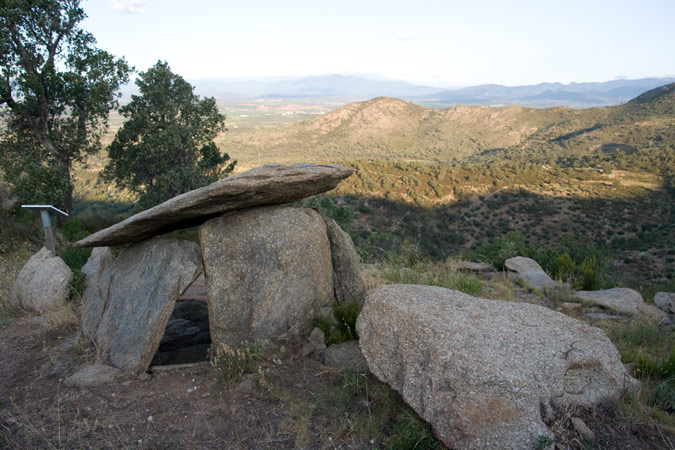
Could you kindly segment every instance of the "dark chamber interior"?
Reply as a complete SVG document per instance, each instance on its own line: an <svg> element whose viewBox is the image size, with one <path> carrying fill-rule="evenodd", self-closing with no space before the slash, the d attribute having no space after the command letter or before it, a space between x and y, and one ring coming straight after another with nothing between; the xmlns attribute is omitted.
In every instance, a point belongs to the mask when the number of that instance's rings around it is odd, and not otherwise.
<svg viewBox="0 0 675 450"><path fill-rule="evenodd" d="M151 362L151 366L180 364L197 362L207 360L207 352L211 342L209 327L205 281L203 275L195 281L177 301L172 314L166 326L164 334L158 349Z"/></svg>

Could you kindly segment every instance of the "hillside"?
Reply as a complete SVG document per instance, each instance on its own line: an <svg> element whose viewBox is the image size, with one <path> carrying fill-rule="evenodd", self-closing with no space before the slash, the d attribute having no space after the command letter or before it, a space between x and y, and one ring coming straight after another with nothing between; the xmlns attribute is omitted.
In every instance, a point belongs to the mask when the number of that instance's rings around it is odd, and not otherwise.
<svg viewBox="0 0 675 450"><path fill-rule="evenodd" d="M352 211L351 233L366 260L376 259L412 247L420 256L438 259L476 250L484 243L513 231L521 232L525 243L545 249L556 247L564 237L600 250L610 258L617 278L625 283L664 282L675 278L675 195L672 178L675 173L675 84L647 92L623 106L582 110L565 108L537 109L518 107L501 108L458 106L443 110L433 110L398 99L382 97L346 106L299 122L277 127L230 129L219 144L238 162L240 171L265 162L339 162L353 167L356 173L341 184L328 201ZM84 216L97 227L115 222L115 213L129 208L122 201L132 200L96 178L104 161L98 160L77 174L77 212L93 205Z"/></svg>
<svg viewBox="0 0 675 450"><path fill-rule="evenodd" d="M501 151L500 158L506 151L510 155L563 153L567 156L620 149L631 152L643 144L664 149L672 139L675 120L672 84L646 93L626 104L613 107L576 110L564 108L534 109L514 106L502 108L457 106L442 110L429 109L398 99L383 97L348 105L326 114L276 129L251 132L230 132L219 142L244 165L270 161L282 162L346 160L375 158L445 162L473 156L485 156Z"/></svg>

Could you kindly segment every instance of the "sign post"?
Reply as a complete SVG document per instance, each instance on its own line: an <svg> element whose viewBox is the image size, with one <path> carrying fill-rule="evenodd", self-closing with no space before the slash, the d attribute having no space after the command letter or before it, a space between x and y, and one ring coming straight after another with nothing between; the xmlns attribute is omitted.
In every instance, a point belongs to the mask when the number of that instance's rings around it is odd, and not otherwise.
<svg viewBox="0 0 675 450"><path fill-rule="evenodd" d="M57 213L62 215L68 218L68 214L51 205L22 205L22 207L40 213L45 235L45 244L47 249L51 252L53 256L56 256L54 238L52 227L51 228L50 212Z"/></svg>

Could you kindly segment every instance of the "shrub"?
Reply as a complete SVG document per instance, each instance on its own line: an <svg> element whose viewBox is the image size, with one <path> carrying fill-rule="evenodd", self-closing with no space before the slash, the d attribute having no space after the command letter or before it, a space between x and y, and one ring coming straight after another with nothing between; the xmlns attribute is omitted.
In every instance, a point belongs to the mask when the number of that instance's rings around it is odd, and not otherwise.
<svg viewBox="0 0 675 450"><path fill-rule="evenodd" d="M326 346L358 339L358 334L356 330L356 322L362 306L355 300L342 304L334 303L332 307L333 317L320 316L315 319L315 325L321 329L324 334Z"/></svg>
<svg viewBox="0 0 675 450"><path fill-rule="evenodd" d="M564 253L557 257L556 263L557 269L556 274L556 278L564 281L568 281L573 277L576 272L576 265L568 253Z"/></svg>
<svg viewBox="0 0 675 450"><path fill-rule="evenodd" d="M580 281L581 288L584 290L596 290L600 288L600 282L598 270L598 264L597 259L594 254L590 259L587 259L582 263L580 273L581 278Z"/></svg>
<svg viewBox="0 0 675 450"><path fill-rule="evenodd" d="M255 342L243 342L239 349L234 349L223 343L209 350L209 358L211 366L215 368L218 374L219 381L226 382L234 382L239 380L246 373L257 373L259 360L262 358L262 350L260 344Z"/></svg>

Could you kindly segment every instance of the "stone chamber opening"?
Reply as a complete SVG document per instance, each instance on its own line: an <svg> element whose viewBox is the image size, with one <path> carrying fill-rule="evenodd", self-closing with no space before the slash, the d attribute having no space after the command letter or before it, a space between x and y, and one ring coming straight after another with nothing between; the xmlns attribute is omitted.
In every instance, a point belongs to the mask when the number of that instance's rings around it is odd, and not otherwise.
<svg viewBox="0 0 675 450"><path fill-rule="evenodd" d="M198 362L207 360L207 353L211 343L209 324L206 285L203 273L188 288L176 302L173 312L167 323L163 337L153 358L150 366L163 366Z"/></svg>

